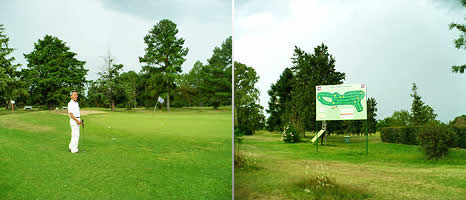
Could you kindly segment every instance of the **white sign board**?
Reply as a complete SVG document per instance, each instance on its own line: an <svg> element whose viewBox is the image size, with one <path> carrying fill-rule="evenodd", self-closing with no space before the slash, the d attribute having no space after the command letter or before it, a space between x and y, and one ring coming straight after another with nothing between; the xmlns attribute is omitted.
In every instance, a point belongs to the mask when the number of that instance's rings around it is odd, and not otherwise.
<svg viewBox="0 0 466 200"><path fill-rule="evenodd" d="M367 119L367 98L366 91L367 87L365 83L359 84L328 85L316 86L316 117L317 121L336 120L358 120Z"/></svg>

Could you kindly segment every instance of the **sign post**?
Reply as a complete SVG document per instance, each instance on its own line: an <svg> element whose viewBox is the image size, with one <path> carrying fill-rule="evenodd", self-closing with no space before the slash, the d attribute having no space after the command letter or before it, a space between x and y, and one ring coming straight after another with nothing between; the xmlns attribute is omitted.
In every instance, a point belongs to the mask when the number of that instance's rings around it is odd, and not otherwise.
<svg viewBox="0 0 466 200"><path fill-rule="evenodd" d="M12 108L12 112L14 112L14 107L15 101L13 100L11 100Z"/></svg>
<svg viewBox="0 0 466 200"><path fill-rule="evenodd" d="M317 129L318 131L318 124L316 120L316 131L315 129L316 136L317 138L318 133ZM318 152L318 142L316 142L316 152Z"/></svg>
<svg viewBox="0 0 466 200"><path fill-rule="evenodd" d="M368 154L367 112L367 87L365 83L359 84L352 84L332 85L328 85L316 86L316 121L343 120L366 120L366 154ZM317 131L317 121L316 123L316 133ZM324 130L324 126L322 129Z"/></svg>

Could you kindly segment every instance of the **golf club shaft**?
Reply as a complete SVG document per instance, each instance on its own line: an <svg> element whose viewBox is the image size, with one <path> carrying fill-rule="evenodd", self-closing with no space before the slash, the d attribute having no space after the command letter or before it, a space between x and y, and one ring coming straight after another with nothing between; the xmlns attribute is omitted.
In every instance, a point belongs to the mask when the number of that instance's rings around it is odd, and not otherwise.
<svg viewBox="0 0 466 200"><path fill-rule="evenodd" d="M83 129L82 135L83 133L83 138L82 136L83 139L81 145L83 145L84 137L84 131L85 127L83 123L82 125ZM84 119L80 120L84 123Z"/></svg>

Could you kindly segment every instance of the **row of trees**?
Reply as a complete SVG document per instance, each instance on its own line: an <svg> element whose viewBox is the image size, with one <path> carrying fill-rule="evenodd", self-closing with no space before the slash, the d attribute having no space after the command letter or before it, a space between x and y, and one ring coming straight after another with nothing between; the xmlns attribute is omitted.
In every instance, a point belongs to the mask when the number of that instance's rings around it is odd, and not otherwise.
<svg viewBox="0 0 466 200"><path fill-rule="evenodd" d="M417 85L413 83L411 96L412 98L411 111L405 110L395 111L391 116L379 121L377 125L380 130L381 128L381 138L383 142L397 143L415 145L420 145L423 151L428 159L434 159L441 158L448 153L448 149L456 147L465 148L466 134L466 127L464 124L464 115L456 118L448 124L443 123L436 119L437 115L434 111L433 108L423 102L421 96L419 95Z"/></svg>
<svg viewBox="0 0 466 200"><path fill-rule="evenodd" d="M394 127L417 126L421 126L436 120L437 115L434 111L433 108L423 102L422 98L418 92L418 86L413 82L412 89L412 93L409 95L413 98L410 112L407 110L401 110L393 112L392 116L379 120L377 124L378 128L387 127Z"/></svg>
<svg viewBox="0 0 466 200"><path fill-rule="evenodd" d="M256 72L254 68L238 62L235 62L234 67L235 67L234 90L235 88L234 96L234 114L235 134L238 134L237 132L241 132L240 134L254 134L256 130L264 128L265 118L263 112L263 108L260 104L259 99L260 92L255 86L259 79L259 77Z"/></svg>
<svg viewBox="0 0 466 200"><path fill-rule="evenodd" d="M146 46L144 56L139 57L139 61L143 66L140 72L131 71L123 72L125 66L116 62L115 58L109 52L103 59L104 67L97 80L85 80L88 70L84 68L85 62L77 59L77 54L70 51L70 47L63 41L56 37L47 35L34 44L34 50L30 53L24 55L28 64L26 68L20 69L20 64L14 64L15 58L10 55L14 50L8 46L9 39L5 33L5 29L0 24L0 106L8 106L10 100L16 100L17 104L41 106L50 109L67 104L70 90L76 90L81 94L80 99L81 106L110 107L114 110L115 106L131 108L137 106L153 107L159 95L166 100L167 111L171 105L180 106L212 106L231 105L232 59L232 37L228 37L220 46L214 48L212 55L205 64L198 60L188 73L182 73L181 67L189 50L184 44L184 39L177 36L178 30L176 24L170 20L164 19L157 23L144 38Z"/></svg>
<svg viewBox="0 0 466 200"><path fill-rule="evenodd" d="M306 52L295 46L294 53L292 59L293 66L284 70L276 83L272 84L271 88L268 92L270 99L268 103L269 106L267 110L270 116L267 120L267 129L270 131L281 131L285 124L291 122L299 133L303 134L307 131L315 131L316 127L316 105L315 98L317 85L335 85L342 84L345 79L346 73L336 71L335 66L335 58L328 52L328 48L324 43L315 48L313 53ZM364 121L360 120L353 120L349 121L331 121L327 122L327 126L328 134L335 132L338 133L349 133L358 134L365 130ZM375 119L377 110L376 106L377 104L375 98L368 98L367 102L368 118L368 131L374 133L376 130L376 121Z"/></svg>
<svg viewBox="0 0 466 200"><path fill-rule="evenodd" d="M15 50L8 46L9 42L9 38L5 33L5 29L1 23L0 25L0 105L5 104L8 100L27 95L26 85L25 81L20 80L21 74L18 69L20 65L18 64L14 64L15 58L9 55Z"/></svg>
<svg viewBox="0 0 466 200"><path fill-rule="evenodd" d="M268 92L270 98L266 112L270 114L266 120L263 114L263 108L259 102L259 91L255 86L259 78L254 69L251 67L241 63L235 62L235 97L234 108L236 132L241 132L245 134L254 134L255 130L265 128L271 131L283 131L282 128L290 122L300 135L304 135L306 131L314 131L317 123L316 118L315 92L316 85L333 85L342 84L346 74L335 70L335 58L329 53L327 45L321 44L315 48L313 53L307 53L296 46L292 59L292 68L285 68L277 82L273 84ZM361 133L365 130L364 121L360 120L352 120L350 121L331 121L327 123L327 129L329 133L348 133L357 134ZM371 133L375 133L376 129L376 123L377 101L373 98L368 98L367 104L368 116L368 128Z"/></svg>

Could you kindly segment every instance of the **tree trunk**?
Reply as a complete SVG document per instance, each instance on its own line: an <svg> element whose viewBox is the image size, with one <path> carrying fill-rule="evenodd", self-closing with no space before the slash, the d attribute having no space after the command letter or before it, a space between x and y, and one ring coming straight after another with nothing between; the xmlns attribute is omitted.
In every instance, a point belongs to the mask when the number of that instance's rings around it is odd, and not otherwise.
<svg viewBox="0 0 466 200"><path fill-rule="evenodd" d="M167 97L167 111L170 111L170 88L168 88Z"/></svg>
<svg viewBox="0 0 466 200"><path fill-rule="evenodd" d="M137 102L136 97L136 89L134 89L133 92L133 102L131 102L135 104L133 105L135 109L136 107Z"/></svg>
<svg viewBox="0 0 466 200"><path fill-rule="evenodd" d="M114 110L114 101L112 87L110 87L110 93L112 102L111 109L113 113Z"/></svg>
<svg viewBox="0 0 466 200"><path fill-rule="evenodd" d="M238 111L239 107L238 109L236 105L234 108L234 124L235 126L239 125L238 122Z"/></svg>

